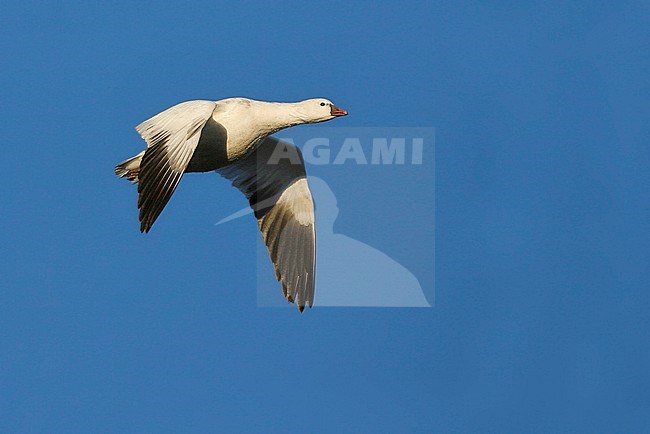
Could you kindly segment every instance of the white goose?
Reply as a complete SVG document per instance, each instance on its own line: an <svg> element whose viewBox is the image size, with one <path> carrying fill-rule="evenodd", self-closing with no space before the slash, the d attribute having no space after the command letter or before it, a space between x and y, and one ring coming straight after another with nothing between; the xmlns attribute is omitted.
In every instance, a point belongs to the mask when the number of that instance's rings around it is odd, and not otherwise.
<svg viewBox="0 0 650 434"><path fill-rule="evenodd" d="M247 198L254 211L278 279L282 283L283 293L289 302L295 301L301 312L306 305L312 306L314 297L315 255L314 213L312 197L307 183L304 162L296 146L280 142L268 136L282 129L301 124L322 122L348 114L327 99L317 98L295 103L262 102L244 98L230 98L218 101L197 100L180 103L139 124L136 129L148 145L146 150L116 166L115 174L138 184L138 206L141 232L148 232L174 192L184 173L216 171L231 181ZM282 155L295 158L271 158L277 145L283 145Z"/></svg>

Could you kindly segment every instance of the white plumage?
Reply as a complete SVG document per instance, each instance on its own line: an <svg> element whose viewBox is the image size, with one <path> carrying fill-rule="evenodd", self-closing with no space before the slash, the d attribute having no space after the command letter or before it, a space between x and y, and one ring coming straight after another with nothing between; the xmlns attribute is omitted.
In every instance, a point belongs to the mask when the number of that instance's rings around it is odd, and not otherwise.
<svg viewBox="0 0 650 434"><path fill-rule="evenodd" d="M295 302L301 311L307 306L312 306L314 297L315 245L313 201L308 187L304 165L300 152L294 145L279 142L268 136L282 129L300 124L321 122L348 114L327 100L319 98L293 103L262 102L243 98L231 98L218 101L197 100L180 103L156 115L137 126L136 130L147 143L147 150L119 164L115 169L116 174L138 184L138 206L142 232L148 232L173 194L184 173L216 171L228 179L249 199L278 278L288 301ZM292 151L297 158L271 158L277 146Z"/></svg>

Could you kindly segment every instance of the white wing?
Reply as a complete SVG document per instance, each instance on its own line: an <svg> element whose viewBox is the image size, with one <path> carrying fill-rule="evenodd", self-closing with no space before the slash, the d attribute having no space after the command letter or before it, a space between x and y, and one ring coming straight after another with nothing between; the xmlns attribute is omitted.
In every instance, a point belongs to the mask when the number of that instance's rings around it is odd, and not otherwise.
<svg viewBox="0 0 650 434"><path fill-rule="evenodd" d="M217 171L221 175L232 181L233 185L246 195L258 221L258 225L275 269L276 277L282 284L283 293L289 302L295 302L300 310L304 310L305 305L312 306L314 298L315 266L315 249L314 208L311 194L307 182L303 159L299 149L294 145L268 137L251 152L239 160ZM274 151L279 145L286 151L281 154L291 158L274 159Z"/></svg>
<svg viewBox="0 0 650 434"><path fill-rule="evenodd" d="M146 142L148 147L144 154L140 166L138 189L139 196L138 200L139 216L142 232L148 232L155 221L173 194L196 148L200 138L202 129L213 113L217 103L210 101L198 100L181 103L158 114L137 126L136 129Z"/></svg>

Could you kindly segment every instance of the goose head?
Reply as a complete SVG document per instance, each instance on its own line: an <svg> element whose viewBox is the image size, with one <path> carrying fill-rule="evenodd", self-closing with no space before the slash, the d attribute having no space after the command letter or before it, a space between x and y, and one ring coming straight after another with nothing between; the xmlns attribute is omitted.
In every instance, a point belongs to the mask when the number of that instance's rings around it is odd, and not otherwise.
<svg viewBox="0 0 650 434"><path fill-rule="evenodd" d="M297 103L297 108L301 119L306 123L315 123L327 121L342 116L346 116L348 112L336 106L329 100L322 98L316 98L307 100Z"/></svg>

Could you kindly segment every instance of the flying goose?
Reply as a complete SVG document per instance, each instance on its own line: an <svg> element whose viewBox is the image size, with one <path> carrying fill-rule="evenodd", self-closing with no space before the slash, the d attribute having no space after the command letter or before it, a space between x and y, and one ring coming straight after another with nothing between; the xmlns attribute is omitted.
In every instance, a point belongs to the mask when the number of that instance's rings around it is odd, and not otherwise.
<svg viewBox="0 0 650 434"><path fill-rule="evenodd" d="M307 182L303 158L296 146L267 137L282 129L301 124L323 122L348 114L327 99L317 98L295 103L264 102L243 98L230 98L217 101L197 100L180 103L154 116L137 126L136 130L146 142L147 149L115 166L116 175L138 184L138 200L140 232L148 232L173 194L184 173L215 171L226 178L247 197L253 210L285 297L290 302L295 302L301 313L306 305L312 307L314 298L315 255L314 211L312 197Z"/></svg>

